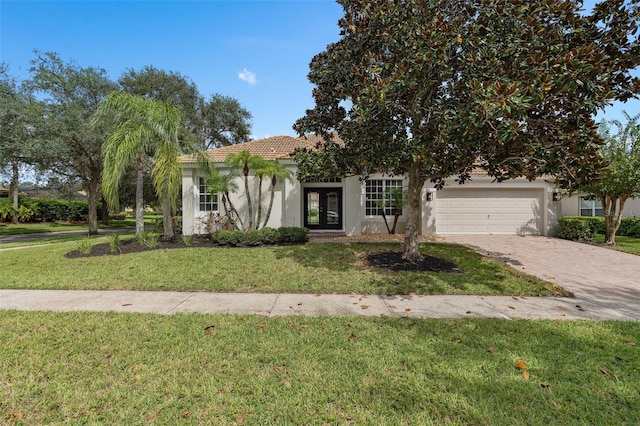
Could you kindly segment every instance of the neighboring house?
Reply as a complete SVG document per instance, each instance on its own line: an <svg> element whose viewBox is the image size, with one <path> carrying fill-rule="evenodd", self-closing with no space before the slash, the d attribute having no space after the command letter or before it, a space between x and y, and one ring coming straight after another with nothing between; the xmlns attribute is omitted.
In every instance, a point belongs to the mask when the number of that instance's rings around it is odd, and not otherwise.
<svg viewBox="0 0 640 426"><path fill-rule="evenodd" d="M531 182L521 178L499 183L486 175L478 173L466 184L460 185L453 179L447 180L443 189L437 191L427 182L422 190L420 233L424 235L449 234L554 235L557 219L563 215L589 215L598 213L597 205L583 197L562 195L553 185L541 179ZM367 233L386 233L387 231L376 200L389 188L406 187L406 181L400 176L372 175L364 182L358 177L337 177L321 182L299 182L295 177L296 164L289 155L298 147L314 147L317 141L316 137L302 138L278 136L211 150L207 153L222 174L230 172L224 161L229 154L245 150L269 160L277 160L293 173L294 179L277 183L273 209L268 225L275 228L283 226L305 226L313 232L336 232L352 235ZM207 232L207 223L211 214L223 213L220 195L212 195L206 192L206 176L192 156L180 157L183 167L183 233L188 234L202 234ZM247 216L242 179L237 177L238 191L230 196L241 215ZM626 216L640 216L640 200L630 200L625 208ZM268 182L263 182L263 205L267 205L269 199ZM403 233L406 221L404 212L399 219L397 233ZM388 220L393 220L390 207L387 212ZM251 188L255 188L256 180L252 177Z"/></svg>

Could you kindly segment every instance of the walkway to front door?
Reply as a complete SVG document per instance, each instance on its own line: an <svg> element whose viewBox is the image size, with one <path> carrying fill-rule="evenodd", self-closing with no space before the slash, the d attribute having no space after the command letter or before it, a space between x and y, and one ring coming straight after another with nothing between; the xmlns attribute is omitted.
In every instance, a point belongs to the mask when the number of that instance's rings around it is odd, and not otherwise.
<svg viewBox="0 0 640 426"><path fill-rule="evenodd" d="M304 226L311 230L339 230L343 228L342 211L342 188L304 188Z"/></svg>

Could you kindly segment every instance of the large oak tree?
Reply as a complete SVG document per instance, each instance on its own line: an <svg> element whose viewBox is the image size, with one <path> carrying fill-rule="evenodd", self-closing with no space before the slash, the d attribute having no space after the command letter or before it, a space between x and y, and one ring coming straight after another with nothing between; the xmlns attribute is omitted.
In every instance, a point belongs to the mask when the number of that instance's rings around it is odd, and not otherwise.
<svg viewBox="0 0 640 426"><path fill-rule="evenodd" d="M628 73L640 63L637 35L639 5L621 0L604 0L589 15L580 10L581 2L550 0L339 0L345 15L339 22L342 38L312 59L309 80L316 86L313 91L315 106L293 126L300 134L317 133L325 136L318 152L298 151L299 175L334 173L367 175L376 171L408 177L407 221L404 256L410 260L420 259L417 243L421 189L427 180L441 186L446 177L456 176L463 184L477 166L499 181L520 176L534 179L544 174L555 176L559 186L571 187L591 180L602 166L598 148L601 142L592 116L612 100L626 100L637 95L640 83ZM340 144L331 138L333 130L342 138Z"/></svg>
<svg viewBox="0 0 640 426"><path fill-rule="evenodd" d="M101 174L103 166L101 152L103 144L107 138L111 122L93 123L92 118L98 107L110 92L117 89L117 85L109 79L104 69L93 67L82 67L73 62L65 62L54 52L41 53L37 51L31 67L32 79L26 83L37 96L43 98L46 109L44 113L44 117L37 129L39 137L48 141L40 148L47 153L42 155L40 167L70 179L79 179L87 194L89 207L88 218L89 234L97 234L97 206L100 193Z"/></svg>

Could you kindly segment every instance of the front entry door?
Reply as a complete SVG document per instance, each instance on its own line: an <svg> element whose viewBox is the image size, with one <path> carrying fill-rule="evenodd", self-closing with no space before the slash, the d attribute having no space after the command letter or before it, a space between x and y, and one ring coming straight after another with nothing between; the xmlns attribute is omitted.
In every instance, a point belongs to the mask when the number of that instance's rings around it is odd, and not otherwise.
<svg viewBox="0 0 640 426"><path fill-rule="evenodd" d="M304 226L312 230L338 230L342 229L342 188L305 188L304 193Z"/></svg>

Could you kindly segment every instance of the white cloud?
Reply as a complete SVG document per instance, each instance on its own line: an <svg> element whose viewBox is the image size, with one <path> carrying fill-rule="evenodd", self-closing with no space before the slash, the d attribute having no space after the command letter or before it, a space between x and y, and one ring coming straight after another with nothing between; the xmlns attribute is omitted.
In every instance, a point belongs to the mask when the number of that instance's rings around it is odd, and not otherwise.
<svg viewBox="0 0 640 426"><path fill-rule="evenodd" d="M238 73L238 78L243 81L247 82L250 85L256 85L257 83L256 74L244 68L243 70Z"/></svg>

